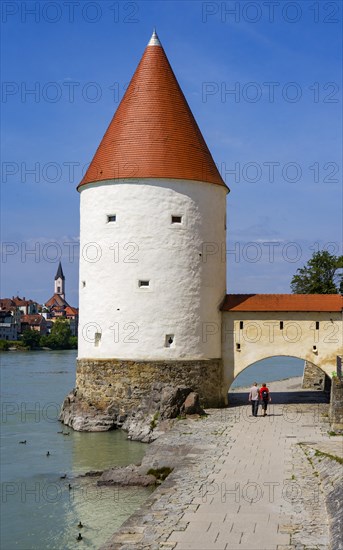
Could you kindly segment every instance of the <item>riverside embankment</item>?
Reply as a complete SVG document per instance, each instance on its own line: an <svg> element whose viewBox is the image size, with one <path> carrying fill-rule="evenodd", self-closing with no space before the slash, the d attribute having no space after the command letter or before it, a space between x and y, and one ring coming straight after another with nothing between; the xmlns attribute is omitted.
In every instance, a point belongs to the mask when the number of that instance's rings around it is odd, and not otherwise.
<svg viewBox="0 0 343 550"><path fill-rule="evenodd" d="M205 418L189 418L176 422L173 428L149 446L143 462L153 468L170 466L174 470L137 512L133 514L101 549L106 550L177 549L210 550L214 549L259 550L342 549L339 522L342 466L335 457L342 456L342 436L330 437L327 419L328 405L323 393L300 390L301 378L270 383L273 401L267 417L251 417L245 389L238 388L231 396L231 407L224 409L211 409Z"/></svg>

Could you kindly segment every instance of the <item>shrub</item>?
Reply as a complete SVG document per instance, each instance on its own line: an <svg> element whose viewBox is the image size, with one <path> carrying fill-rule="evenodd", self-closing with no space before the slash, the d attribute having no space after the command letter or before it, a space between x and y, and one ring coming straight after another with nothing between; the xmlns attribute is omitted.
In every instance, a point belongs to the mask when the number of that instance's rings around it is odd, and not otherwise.
<svg viewBox="0 0 343 550"><path fill-rule="evenodd" d="M8 350L10 346L8 341L6 340L0 339L0 351L8 351Z"/></svg>

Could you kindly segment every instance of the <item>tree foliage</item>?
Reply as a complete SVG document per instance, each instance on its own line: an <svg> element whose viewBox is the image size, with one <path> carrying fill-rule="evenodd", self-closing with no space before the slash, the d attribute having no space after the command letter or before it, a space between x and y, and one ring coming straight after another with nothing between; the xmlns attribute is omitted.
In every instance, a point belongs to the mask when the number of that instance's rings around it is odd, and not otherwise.
<svg viewBox="0 0 343 550"><path fill-rule="evenodd" d="M0 351L8 351L8 350L10 346L8 341L3 339L0 339Z"/></svg>
<svg viewBox="0 0 343 550"><path fill-rule="evenodd" d="M53 349L71 349L77 347L77 338L71 335L70 327L68 321L64 319L57 319L53 324L50 335L44 336L41 337L41 346L46 347Z"/></svg>
<svg viewBox="0 0 343 550"><path fill-rule="evenodd" d="M40 337L41 339L39 332L29 328L28 328L26 329L25 329L22 335L22 341L25 347L29 347L31 349L38 348L40 345Z"/></svg>
<svg viewBox="0 0 343 550"><path fill-rule="evenodd" d="M343 293L343 277L342 273L343 263L343 256L336 256L331 254L327 251L319 251L314 253L306 265L302 268L298 268L296 273L291 280L291 288L293 293L300 294L332 294Z"/></svg>

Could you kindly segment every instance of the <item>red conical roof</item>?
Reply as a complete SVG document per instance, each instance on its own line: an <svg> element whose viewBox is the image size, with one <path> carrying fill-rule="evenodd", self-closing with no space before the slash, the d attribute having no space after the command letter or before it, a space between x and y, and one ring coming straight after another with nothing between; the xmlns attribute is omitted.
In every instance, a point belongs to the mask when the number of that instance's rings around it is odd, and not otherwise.
<svg viewBox="0 0 343 550"><path fill-rule="evenodd" d="M199 129L156 34L154 33L147 47L124 96L109 126L79 187L88 183L106 180L124 178L169 178L204 181L225 186L202 135Z"/></svg>

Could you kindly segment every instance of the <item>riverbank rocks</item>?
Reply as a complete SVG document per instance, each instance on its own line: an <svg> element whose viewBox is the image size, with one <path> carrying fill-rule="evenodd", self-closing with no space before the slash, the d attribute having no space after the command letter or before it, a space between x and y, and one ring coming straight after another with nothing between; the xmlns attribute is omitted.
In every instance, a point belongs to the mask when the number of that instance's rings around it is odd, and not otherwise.
<svg viewBox="0 0 343 550"><path fill-rule="evenodd" d="M202 415L206 414L204 410L201 408L199 399L199 395L195 392L191 392L186 398L182 406L181 407L181 413L185 415L190 415L197 414Z"/></svg>
<svg viewBox="0 0 343 550"><path fill-rule="evenodd" d="M156 476L149 474L143 474L139 472L139 467L134 465L130 465L126 467L122 467L112 468L104 471L97 482L97 486L140 486L145 487L157 484L156 483Z"/></svg>
<svg viewBox="0 0 343 550"><path fill-rule="evenodd" d="M116 428L117 426L118 413L110 407L104 411L100 411L95 407L83 401L78 398L76 390L72 390L66 397L63 402L59 418L62 423L71 427L76 431L88 431L92 432L101 431L107 431Z"/></svg>
<svg viewBox="0 0 343 550"><path fill-rule="evenodd" d="M117 428L127 431L129 439L142 441L147 443L153 441L162 434L169 430L178 416L193 415L204 415L205 411L200 405L199 395L189 387L175 387L170 384L156 383L151 386L149 395L144 396L136 408L126 411L121 408L118 403L114 402L102 410L78 396L78 391L74 390L68 394L63 403L59 419L63 423L78 431L106 431Z"/></svg>

